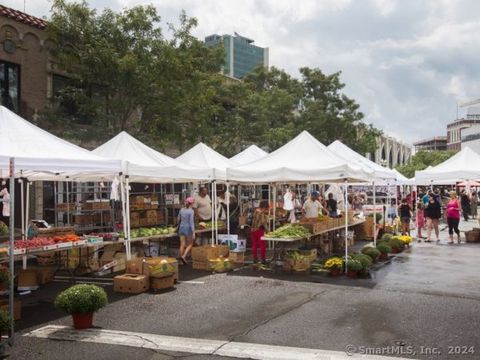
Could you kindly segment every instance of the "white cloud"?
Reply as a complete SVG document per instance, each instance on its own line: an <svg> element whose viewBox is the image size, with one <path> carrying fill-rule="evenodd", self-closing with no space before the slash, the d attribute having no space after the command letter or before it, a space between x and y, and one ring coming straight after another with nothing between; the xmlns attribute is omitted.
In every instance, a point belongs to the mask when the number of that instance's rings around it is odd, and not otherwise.
<svg viewBox="0 0 480 360"><path fill-rule="evenodd" d="M346 83L345 92L359 103L367 121L407 142L431 136L446 134L445 124L455 119L456 101L480 97L480 54L477 49L480 42L480 2L475 0L368 0L363 1L341 0L200 0L90 0L91 5L99 9L110 7L117 10L139 4L152 4L157 8L163 23L176 21L182 8L191 16L198 18L199 25L194 34L200 38L213 33L239 33L254 39L258 45L269 47L271 64L284 69L296 76L300 66L318 67L327 73L342 70L342 80ZM38 16L47 15L51 5L48 0L27 0L27 11ZM5 6L18 7L18 0L3 0Z"/></svg>

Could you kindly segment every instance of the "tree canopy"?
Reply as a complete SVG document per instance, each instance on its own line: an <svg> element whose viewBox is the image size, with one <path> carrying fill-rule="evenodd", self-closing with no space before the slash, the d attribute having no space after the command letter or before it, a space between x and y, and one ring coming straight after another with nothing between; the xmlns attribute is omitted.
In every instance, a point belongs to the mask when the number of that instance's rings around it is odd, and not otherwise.
<svg viewBox="0 0 480 360"><path fill-rule="evenodd" d="M415 176L415 171L423 170L430 166L435 166L445 161L455 154L457 152L452 150L440 151L423 151L418 152L412 156L411 162L405 165L399 166L396 169L406 177L411 178Z"/></svg>
<svg viewBox="0 0 480 360"><path fill-rule="evenodd" d="M67 2L63 0L54 0L48 30L54 45L51 51L57 72L69 80L60 89L55 89L51 104L40 119L41 125L60 135L80 141L105 141L123 129L161 151L172 146L182 151L201 140L229 157L253 142L271 152L305 129L326 145L337 139L361 153L373 152L376 146L375 139L381 132L365 123L358 104L342 92L341 72L326 74L317 68L301 67L298 79L279 69L259 67L242 81L233 80L220 74L224 54L222 46L211 47L191 35L198 21L181 12L178 27L171 25L162 30L160 15L153 6L137 6L118 12L106 9L100 13L90 8L86 2ZM164 36L164 31L168 31L170 36Z"/></svg>

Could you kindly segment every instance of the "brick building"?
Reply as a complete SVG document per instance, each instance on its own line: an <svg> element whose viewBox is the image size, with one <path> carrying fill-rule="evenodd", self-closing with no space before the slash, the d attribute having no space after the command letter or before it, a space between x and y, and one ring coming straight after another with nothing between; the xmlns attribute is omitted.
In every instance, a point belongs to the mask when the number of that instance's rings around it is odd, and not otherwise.
<svg viewBox="0 0 480 360"><path fill-rule="evenodd" d="M25 118L30 119L45 106L52 87L52 74L48 50L50 43L47 38L47 21L10 8L0 5L0 103L18 113Z"/></svg>

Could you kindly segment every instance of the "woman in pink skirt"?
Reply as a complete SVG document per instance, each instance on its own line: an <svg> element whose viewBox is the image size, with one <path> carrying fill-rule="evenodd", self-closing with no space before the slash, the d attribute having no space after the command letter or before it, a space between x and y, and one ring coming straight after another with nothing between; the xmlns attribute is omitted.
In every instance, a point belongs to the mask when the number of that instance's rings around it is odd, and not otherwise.
<svg viewBox="0 0 480 360"><path fill-rule="evenodd" d="M417 223L417 237L419 242L421 242L423 238L422 233L422 228L423 228L425 224L424 209L424 205L422 201L418 201L417 204L417 213L416 217Z"/></svg>

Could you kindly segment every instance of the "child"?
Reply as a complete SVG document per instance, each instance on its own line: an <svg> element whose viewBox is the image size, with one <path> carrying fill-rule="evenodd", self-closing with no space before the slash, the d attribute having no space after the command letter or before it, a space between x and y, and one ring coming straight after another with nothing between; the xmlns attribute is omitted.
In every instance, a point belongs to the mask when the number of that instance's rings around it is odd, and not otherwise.
<svg viewBox="0 0 480 360"><path fill-rule="evenodd" d="M410 235L410 222L412 214L411 208L409 204L407 202L406 198L403 198L399 207L398 210L400 216L402 227L402 235Z"/></svg>
<svg viewBox="0 0 480 360"><path fill-rule="evenodd" d="M417 204L417 213L416 217L417 221L417 237L419 242L421 242L424 237L422 235L422 228L424 227L425 223L424 210L424 206L422 201L418 201Z"/></svg>

